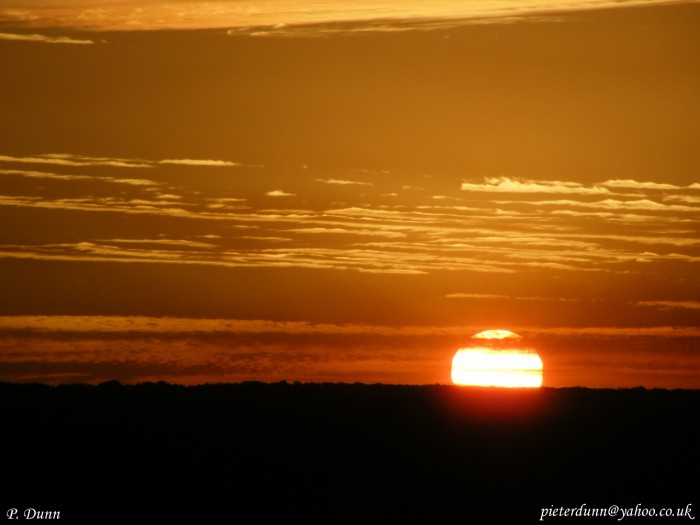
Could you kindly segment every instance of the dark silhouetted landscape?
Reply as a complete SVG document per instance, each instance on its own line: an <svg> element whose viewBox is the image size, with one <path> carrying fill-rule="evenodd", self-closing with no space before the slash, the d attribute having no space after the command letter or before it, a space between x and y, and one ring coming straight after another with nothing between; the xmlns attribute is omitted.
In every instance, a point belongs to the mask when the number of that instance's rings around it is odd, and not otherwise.
<svg viewBox="0 0 700 525"><path fill-rule="evenodd" d="M110 382L97 385L0 384L3 419L2 443L3 519L7 508L57 510L63 523L256 523L276 519L324 523L379 523L410 519L422 523L441 523L447 518L456 523L526 523L539 521L542 507L622 507L685 508L690 503L697 516L698 431L695 422L700 404L700 390L603 389L572 388L528 390L469 389L451 386L406 386L324 383L263 383L215 384L187 387L157 382L128 386ZM575 522L579 517L545 517L544 522ZM691 520L647 517L649 523ZM620 518L588 518L612 523Z"/></svg>

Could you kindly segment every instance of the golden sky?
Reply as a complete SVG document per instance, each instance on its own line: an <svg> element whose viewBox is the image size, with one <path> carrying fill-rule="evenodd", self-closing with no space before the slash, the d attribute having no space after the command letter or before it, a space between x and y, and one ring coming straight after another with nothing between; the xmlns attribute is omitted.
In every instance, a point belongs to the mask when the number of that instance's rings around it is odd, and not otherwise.
<svg viewBox="0 0 700 525"><path fill-rule="evenodd" d="M393 31L416 27L460 26L465 23L487 23L518 20L522 17L589 9L603 9L613 7L678 3L673 0L468 0L298 0L122 0L118 2L111 0L3 0L0 4L0 21L26 27L60 27L105 30L195 29L230 28L237 32L248 30L258 35L299 30L299 26L315 25L310 29L316 33L336 32L339 24L356 24L351 31Z"/></svg>
<svg viewBox="0 0 700 525"><path fill-rule="evenodd" d="M448 383L452 353L474 333L491 328L512 330L527 338L543 357L546 386L700 388L700 297L699 276L700 130L700 5L696 2L625 2L495 1L473 2L317 2L265 1L108 3L100 0L0 2L0 83L3 100L0 147L0 379L42 381L163 380L186 383L251 380Z"/></svg>

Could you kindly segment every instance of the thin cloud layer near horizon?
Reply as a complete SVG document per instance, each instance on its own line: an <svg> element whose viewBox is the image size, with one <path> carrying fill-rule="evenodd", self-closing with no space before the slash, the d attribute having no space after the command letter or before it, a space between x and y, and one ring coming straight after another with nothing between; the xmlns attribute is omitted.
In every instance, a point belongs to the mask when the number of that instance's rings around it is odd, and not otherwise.
<svg viewBox="0 0 700 525"><path fill-rule="evenodd" d="M700 68L700 3L614 2L235 2L68 3L38 0L29 4L0 3L0 73L5 101L0 130L0 381L167 381L182 383L255 380L448 383L452 353L474 333L493 328L512 330L527 338L543 357L545 386L700 388L699 204Z"/></svg>

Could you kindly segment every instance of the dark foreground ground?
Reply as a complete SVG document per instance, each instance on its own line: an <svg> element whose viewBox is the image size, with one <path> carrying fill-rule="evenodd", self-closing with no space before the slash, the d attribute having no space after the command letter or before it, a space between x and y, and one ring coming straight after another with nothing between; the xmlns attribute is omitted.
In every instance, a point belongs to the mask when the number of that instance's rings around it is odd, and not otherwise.
<svg viewBox="0 0 700 525"><path fill-rule="evenodd" d="M697 420L700 391L551 389L535 391L504 391L440 386L256 383L186 387L158 383L124 387L118 384L51 386L0 383L2 417L0 521L9 508L59 511L62 523L259 523L269 518L321 523L385 523L410 518L422 523L538 523L543 508L634 508L677 509L692 504L692 515L700 517ZM618 523L618 517L545 517L543 522ZM623 523L694 523L689 519L625 517Z"/></svg>

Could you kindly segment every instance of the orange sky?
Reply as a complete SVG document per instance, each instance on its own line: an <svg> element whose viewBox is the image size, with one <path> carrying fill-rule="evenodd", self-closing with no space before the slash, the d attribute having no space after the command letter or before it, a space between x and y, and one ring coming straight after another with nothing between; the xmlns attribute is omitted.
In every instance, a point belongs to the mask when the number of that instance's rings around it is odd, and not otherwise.
<svg viewBox="0 0 700 525"><path fill-rule="evenodd" d="M484 2L466 13L450 1L438 4L376 3L249 1L259 15L231 15L232 2L180 3L179 15L168 2L145 3L142 12L125 2L118 16L98 16L105 5L98 0L69 4L39 0L23 7L0 1L0 80L3 97L0 144L0 380L41 381L163 380L186 383L251 380L448 383L451 354L474 333L491 328L510 329L527 338L543 355L546 386L699 388L700 384L699 202L700 70L700 4L692 2L647 7L565 10L555 0L535 15L527 2ZM138 32L116 21L138 17Z"/></svg>

